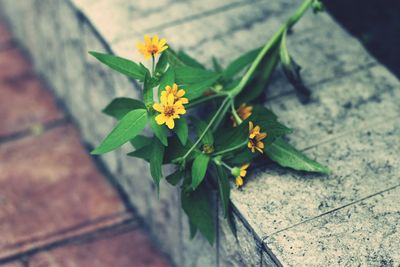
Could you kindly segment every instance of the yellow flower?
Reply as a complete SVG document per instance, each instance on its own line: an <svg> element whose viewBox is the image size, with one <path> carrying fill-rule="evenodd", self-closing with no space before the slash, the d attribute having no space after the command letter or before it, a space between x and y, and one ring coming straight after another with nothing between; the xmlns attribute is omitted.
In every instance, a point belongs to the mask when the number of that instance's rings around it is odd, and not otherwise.
<svg viewBox="0 0 400 267"><path fill-rule="evenodd" d="M144 39L144 43L138 43L137 46L139 52L143 54L144 58L144 59L148 59L153 56L155 56L159 54L168 48L167 44L166 46L167 40L163 38L160 41L158 35L154 35L153 38L152 38L145 34Z"/></svg>
<svg viewBox="0 0 400 267"><path fill-rule="evenodd" d="M253 108L252 106L247 106L244 102L243 104L239 106L239 107L236 111L238 115L242 120L246 120L247 118L251 116ZM233 122L233 126L235 127L237 126L237 122L235 120L233 116L232 115L231 119Z"/></svg>
<svg viewBox="0 0 400 267"><path fill-rule="evenodd" d="M158 125L161 125L165 123L169 129L173 129L175 125L174 120L175 119L180 118L180 115L187 113L181 101L176 101L175 103L174 96L171 94L168 95L164 94L160 96L161 103L155 103L153 106L154 110L161 113L155 117L155 119Z"/></svg>
<svg viewBox="0 0 400 267"><path fill-rule="evenodd" d="M247 168L248 168L250 164L248 163L249 164L245 164L241 166L240 170L240 174L235 179L235 184L238 188L242 186L244 182L243 179L246 176L247 172Z"/></svg>
<svg viewBox="0 0 400 267"><path fill-rule="evenodd" d="M254 154L255 150L256 150L263 154L264 144L262 141L263 139L267 137L267 133L262 133L260 128L258 125L254 127L253 123L250 120L249 125L249 136L248 147Z"/></svg>
<svg viewBox="0 0 400 267"><path fill-rule="evenodd" d="M184 104L188 104L189 102L189 100L188 99L183 97L185 94L185 90L181 89L179 89L177 84L174 83L172 87L168 85L169 86L166 86L164 91L161 92L161 96L163 95L167 95L171 94L174 96L174 100L177 101L181 101L183 105Z"/></svg>

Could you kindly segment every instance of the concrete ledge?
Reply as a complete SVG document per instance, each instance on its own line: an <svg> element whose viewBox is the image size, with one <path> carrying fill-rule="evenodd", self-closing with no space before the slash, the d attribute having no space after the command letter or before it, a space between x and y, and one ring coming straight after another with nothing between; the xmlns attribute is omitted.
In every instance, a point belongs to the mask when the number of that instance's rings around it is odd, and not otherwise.
<svg viewBox="0 0 400 267"><path fill-rule="evenodd" d="M400 91L399 81L369 55L358 42L344 31L327 14L315 15L309 13L296 27L288 41L293 55L302 66L305 80L313 92L312 102L306 106L300 103L280 72L276 72L268 92L269 100L265 103L279 115L282 120L296 130L290 141L311 156L332 167L333 175L325 177L295 173L272 166L250 177L242 191L232 190L232 201L236 208L238 240L231 235L227 225L216 209L215 220L218 228L217 245L211 248L201 237L189 241L187 219L180 209L180 201L175 189L163 183L159 201L157 200L146 163L125 156L127 148L105 155L102 159L129 197L164 252L168 254L177 266L285 266L377 265L385 263L395 265L400 263L399 244L394 241L400 240L400 207L394 203L400 187L399 137ZM2 0L0 6L20 41L31 53L35 66L49 82L80 127L85 140L93 146L99 143L115 122L99 112L114 96L138 96L137 85L123 76L107 69L87 55L88 50L111 52L140 61L134 47L144 33L156 33L167 38L172 46L183 49L210 65L211 54L226 63L244 51L261 45L301 1L278 0L190 1L181 2L172 0L149 2L145 1L33 0L20 1ZM218 207L217 195L214 203Z"/></svg>

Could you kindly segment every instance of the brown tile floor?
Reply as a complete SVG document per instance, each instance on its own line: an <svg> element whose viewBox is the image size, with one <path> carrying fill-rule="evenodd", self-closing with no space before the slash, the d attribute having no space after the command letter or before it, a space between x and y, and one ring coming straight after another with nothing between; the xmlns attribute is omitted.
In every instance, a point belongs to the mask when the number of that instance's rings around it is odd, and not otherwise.
<svg viewBox="0 0 400 267"><path fill-rule="evenodd" d="M0 20L0 267L32 266L84 266L115 267L168 266L167 262L155 249L141 230L134 216L125 206L114 189L97 169L91 158L81 144L77 130L65 119L64 114L57 106L52 96L32 72L31 64L13 43L9 33Z"/></svg>

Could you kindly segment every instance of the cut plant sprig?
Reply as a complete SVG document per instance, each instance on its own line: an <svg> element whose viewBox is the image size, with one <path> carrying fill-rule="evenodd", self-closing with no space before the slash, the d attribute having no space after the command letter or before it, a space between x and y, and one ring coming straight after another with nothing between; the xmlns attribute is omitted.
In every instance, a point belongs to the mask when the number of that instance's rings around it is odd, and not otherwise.
<svg viewBox="0 0 400 267"><path fill-rule="evenodd" d="M311 6L318 9L317 0L305 0L294 13L263 46L245 53L233 60L224 70L214 57L214 70L209 70L198 61L182 51L176 52L166 45L166 39L144 36L144 43L138 44L138 48L145 60L151 60L151 69L147 69L144 64L115 56L96 52L90 52L94 57L111 68L131 78L143 83L143 94L141 99L122 97L114 99L102 112L119 120L113 130L91 154L102 154L114 150L129 142L135 149L127 155L149 161L151 175L158 191L160 187L160 182L164 177L162 165L174 163L176 171L166 177L166 181L175 186L181 186L181 193L182 208L188 216L192 237L198 229L212 245L214 241L215 233L212 208L208 194L210 190L208 181L215 181L214 185L218 187L224 216L231 221L230 226L235 229L230 201L231 180L238 188L244 185L248 167L263 157L267 157L281 166L301 171L324 173L329 173L329 169L309 158L286 142L283 137L293 131L280 122L273 112L255 101L263 92L279 61L284 68L292 67L291 77L299 77L293 60L290 56L286 44L286 34L297 22ZM191 114L207 114L207 120L186 115L188 109L195 109ZM216 175L212 177L205 175L209 170ZM189 124L193 126L194 133L190 134ZM190 137L195 136L193 142Z"/></svg>

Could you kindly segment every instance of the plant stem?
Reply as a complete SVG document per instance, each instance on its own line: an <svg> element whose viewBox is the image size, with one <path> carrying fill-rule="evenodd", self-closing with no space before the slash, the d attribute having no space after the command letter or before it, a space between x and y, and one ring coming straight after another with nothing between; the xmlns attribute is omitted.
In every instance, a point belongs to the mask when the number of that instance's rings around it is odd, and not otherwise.
<svg viewBox="0 0 400 267"><path fill-rule="evenodd" d="M197 146L210 128L218 116L230 99L229 97L226 97L219 108L214 115L210 121L207 126L197 140L192 146L185 154L181 159L181 160L185 160L189 154L193 151L193 149L197 147Z"/></svg>
<svg viewBox="0 0 400 267"><path fill-rule="evenodd" d="M255 59L250 67L242 78L238 85L231 91L229 93L232 98L239 94L246 85L252 76L263 58L276 43L280 40L283 33L288 29L295 25L298 21L304 14L311 5L314 0L305 0L302 4L291 17L287 20L285 24L280 27L280 28L264 46Z"/></svg>
<svg viewBox="0 0 400 267"><path fill-rule="evenodd" d="M232 171L232 168L224 162L222 161L221 160L221 165L228 169L230 171Z"/></svg>
<svg viewBox="0 0 400 267"><path fill-rule="evenodd" d="M248 141L246 139L246 141L242 143L237 145L221 151L214 153L213 156L219 156L230 152L241 148L246 145L247 145Z"/></svg>
<svg viewBox="0 0 400 267"><path fill-rule="evenodd" d="M215 95L206 96L208 97L198 98L198 99L188 103L185 107L188 109L192 108L200 104L214 99L220 97L225 96L222 94L213 94Z"/></svg>
<svg viewBox="0 0 400 267"><path fill-rule="evenodd" d="M152 55L152 76L156 75L155 74L155 58L153 54Z"/></svg>
<svg viewBox="0 0 400 267"><path fill-rule="evenodd" d="M236 125L240 125L242 122L242 120L238 115L234 106L234 102L232 100L231 102L231 111L236 123L238 124Z"/></svg>

